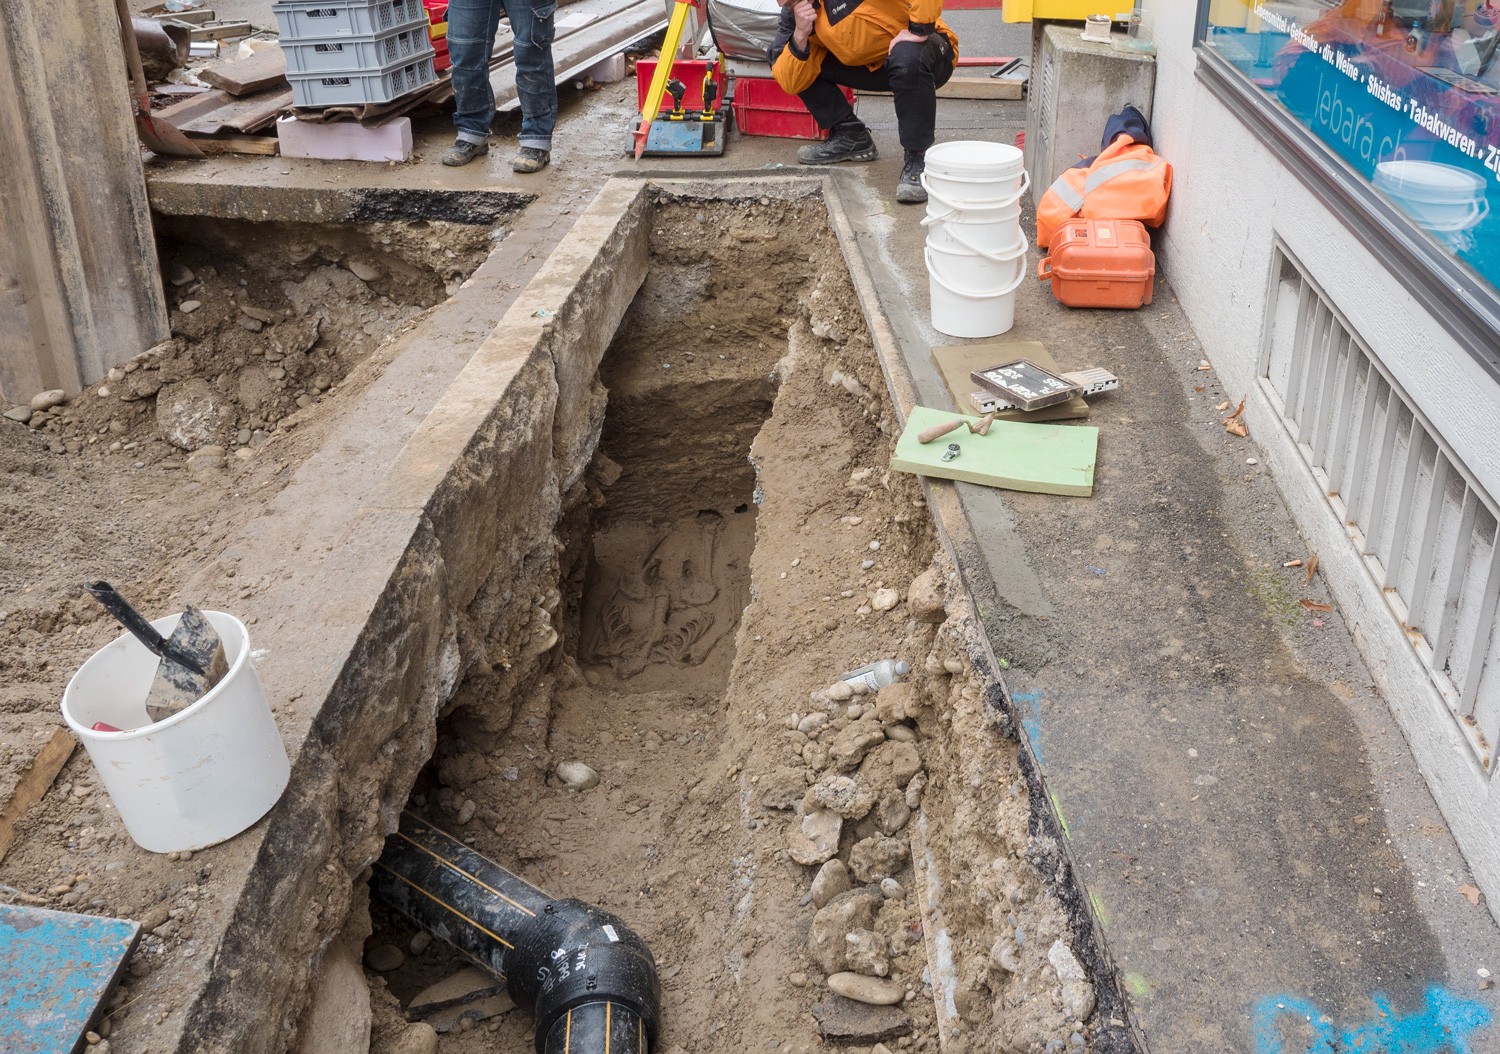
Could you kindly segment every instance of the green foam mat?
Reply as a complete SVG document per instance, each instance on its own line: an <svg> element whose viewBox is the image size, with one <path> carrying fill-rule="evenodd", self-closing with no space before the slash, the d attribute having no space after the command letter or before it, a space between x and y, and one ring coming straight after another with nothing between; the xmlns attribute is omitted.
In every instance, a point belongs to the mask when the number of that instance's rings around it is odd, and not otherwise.
<svg viewBox="0 0 1500 1054"><path fill-rule="evenodd" d="M980 436L961 428L924 445L918 442L917 435L928 428L961 417L976 424L980 418L920 406L912 409L891 461L891 468L931 477L958 480L1006 489L1062 495L1091 496L1098 443L1098 427L1066 426L994 420L987 435ZM947 463L941 460L950 443L959 443L961 454Z"/></svg>

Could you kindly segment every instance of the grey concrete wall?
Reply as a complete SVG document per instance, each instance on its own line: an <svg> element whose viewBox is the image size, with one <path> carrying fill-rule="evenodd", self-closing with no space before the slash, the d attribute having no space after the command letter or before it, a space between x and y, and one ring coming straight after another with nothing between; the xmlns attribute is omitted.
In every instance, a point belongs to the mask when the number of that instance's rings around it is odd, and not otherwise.
<svg viewBox="0 0 1500 1054"><path fill-rule="evenodd" d="M72 393L103 378L111 365L131 358L168 336L168 323L146 198L140 148L133 123L117 18L111 0L0 1L0 176L0 396L22 402L41 390L60 387Z"/></svg>
<svg viewBox="0 0 1500 1054"><path fill-rule="evenodd" d="M1194 0L1146 0L1147 25L1159 47L1154 130L1157 150L1175 165L1175 179L1161 261L1215 369L1229 391L1246 393L1249 428L1309 543L1379 685L1408 737L1413 753L1491 905L1500 904L1500 790L1478 765L1449 711L1282 422L1258 378L1274 239L1281 238L1489 493L1500 494L1500 444L1494 441L1494 422L1500 419L1500 389L1405 290L1402 279L1381 266L1248 129L1195 78Z"/></svg>

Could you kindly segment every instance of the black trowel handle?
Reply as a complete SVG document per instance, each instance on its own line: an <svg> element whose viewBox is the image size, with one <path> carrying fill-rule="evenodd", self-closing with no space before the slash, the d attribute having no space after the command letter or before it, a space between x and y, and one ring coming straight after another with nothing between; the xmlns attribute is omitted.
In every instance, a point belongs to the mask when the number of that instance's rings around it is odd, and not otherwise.
<svg viewBox="0 0 1500 1054"><path fill-rule="evenodd" d="M85 585L85 589L95 597L108 613L112 616L151 652L201 675L204 671L200 663L171 646L170 642L154 629L150 622L135 609L107 582L97 581Z"/></svg>

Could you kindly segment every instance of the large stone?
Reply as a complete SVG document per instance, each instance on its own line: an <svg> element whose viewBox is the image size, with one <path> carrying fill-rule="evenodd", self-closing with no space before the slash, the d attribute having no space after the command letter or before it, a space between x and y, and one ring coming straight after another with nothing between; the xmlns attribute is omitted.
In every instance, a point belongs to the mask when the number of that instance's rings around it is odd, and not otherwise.
<svg viewBox="0 0 1500 1054"><path fill-rule="evenodd" d="M872 748L887 740L878 720L863 719L848 726L835 737L830 747L830 761L838 770L847 771L856 768Z"/></svg>
<svg viewBox="0 0 1500 1054"><path fill-rule="evenodd" d="M913 743L889 739L871 751L862 763L859 773L860 782L881 798L890 792L903 790L922 767L921 755Z"/></svg>
<svg viewBox="0 0 1500 1054"><path fill-rule="evenodd" d="M904 989L897 983L888 979L851 972L845 972L829 976L828 985L831 991L848 999L868 1005L887 1006L899 1004L904 996Z"/></svg>
<svg viewBox="0 0 1500 1054"><path fill-rule="evenodd" d="M61 405L67 401L67 393L61 389L52 389L37 393L30 400L30 409L34 411L47 411Z"/></svg>
<svg viewBox="0 0 1500 1054"><path fill-rule="evenodd" d="M880 897L862 890L852 890L839 895L816 913L809 928L808 947L809 956L827 975L847 970L847 937L852 931L873 929L876 914L883 901Z"/></svg>
<svg viewBox="0 0 1500 1054"><path fill-rule="evenodd" d="M905 842L895 838L879 836L859 841L849 853L849 867L855 878L862 883L878 883L881 879L894 876L905 869L910 853Z"/></svg>
<svg viewBox="0 0 1500 1054"><path fill-rule="evenodd" d="M876 714L883 725L893 725L915 716L916 687L910 682L896 682L881 690L876 697Z"/></svg>
<svg viewBox="0 0 1500 1054"><path fill-rule="evenodd" d="M834 898L852 889L852 883L847 867L842 860L830 859L823 864L813 881L811 888L811 894L814 905L821 909L831 902Z"/></svg>
<svg viewBox="0 0 1500 1054"><path fill-rule="evenodd" d="M825 1039L840 1043L873 1043L902 1037L912 1033L912 1024L908 1014L894 1006L874 1006L861 1003L834 994L813 1006L812 1012Z"/></svg>
<svg viewBox="0 0 1500 1054"><path fill-rule="evenodd" d="M932 567L915 578L909 586L907 594L907 605L909 614L919 622L929 624L941 624L946 618L945 601L942 576L936 567Z"/></svg>
<svg viewBox="0 0 1500 1054"><path fill-rule="evenodd" d="M890 953L889 944L885 937L871 930L856 930L846 936L846 959L851 973L873 977L885 978L890 973ZM879 1000L863 999L856 995L834 988L840 994L865 1002L879 1002Z"/></svg>
<svg viewBox="0 0 1500 1054"><path fill-rule="evenodd" d="M782 810L792 809L803 798L806 791L805 771L802 767L783 766L762 777L757 787L762 804L771 809Z"/></svg>
<svg viewBox="0 0 1500 1054"><path fill-rule="evenodd" d="M165 439L183 450L191 451L220 442L234 424L234 411L231 403L203 378L190 378L177 384L165 385L158 391L156 399L156 417L158 425Z"/></svg>
<svg viewBox="0 0 1500 1054"><path fill-rule="evenodd" d="M793 860L800 864L811 866L820 864L836 855L842 830L843 820L837 813L830 810L821 809L811 811L804 815L799 825L788 832L788 851Z"/></svg>
<svg viewBox="0 0 1500 1054"><path fill-rule="evenodd" d="M366 894L357 896L344 930L332 941L324 954L312 987L311 1001L301 1018L292 1054L345 1054L349 1051L366 1050L370 1043L372 1019L370 987L361 960L361 949L370 928Z"/></svg>
<svg viewBox="0 0 1500 1054"><path fill-rule="evenodd" d="M835 774L826 776L808 790L804 800L809 809L819 808L832 810L847 820L856 820L866 815L875 804L875 795L865 788L855 779L848 776Z"/></svg>
<svg viewBox="0 0 1500 1054"><path fill-rule="evenodd" d="M438 1032L425 1022L418 1022L407 1027L388 1047L388 1054L437 1054L439 1039Z"/></svg>

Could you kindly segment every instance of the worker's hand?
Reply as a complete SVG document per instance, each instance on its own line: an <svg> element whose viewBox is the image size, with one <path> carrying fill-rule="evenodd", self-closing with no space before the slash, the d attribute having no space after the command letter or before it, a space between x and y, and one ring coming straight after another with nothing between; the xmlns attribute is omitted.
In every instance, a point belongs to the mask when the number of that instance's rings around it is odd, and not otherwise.
<svg viewBox="0 0 1500 1054"><path fill-rule="evenodd" d="M892 38L890 45L888 49L888 54L892 51L897 44L904 42L911 42L922 44L926 42L929 37L923 36L919 36L913 33L908 29L902 29L899 33Z"/></svg>
<svg viewBox="0 0 1500 1054"><path fill-rule="evenodd" d="M797 0L792 6L795 21L794 40L799 50L806 51L816 21L817 13L816 8L812 0Z"/></svg>

